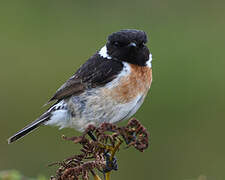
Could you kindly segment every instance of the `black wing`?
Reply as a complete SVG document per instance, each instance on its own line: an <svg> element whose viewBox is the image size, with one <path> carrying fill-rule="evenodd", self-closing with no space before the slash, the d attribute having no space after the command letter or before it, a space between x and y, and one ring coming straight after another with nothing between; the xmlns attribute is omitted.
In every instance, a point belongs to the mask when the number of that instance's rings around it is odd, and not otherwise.
<svg viewBox="0 0 225 180"><path fill-rule="evenodd" d="M50 102L54 100L60 100L64 98L68 97L72 95L78 95L85 91L86 89L95 87L102 86L111 81L120 73L123 67L123 63L117 60L102 58L99 54L96 54L90 58L86 63L82 65L74 75L65 83L60 87L54 95L49 101Z"/></svg>

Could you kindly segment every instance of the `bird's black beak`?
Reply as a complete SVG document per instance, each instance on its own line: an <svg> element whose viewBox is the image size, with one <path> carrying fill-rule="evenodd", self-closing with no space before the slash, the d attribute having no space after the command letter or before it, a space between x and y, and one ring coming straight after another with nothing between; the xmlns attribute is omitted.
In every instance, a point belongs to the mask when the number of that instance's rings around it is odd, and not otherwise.
<svg viewBox="0 0 225 180"><path fill-rule="evenodd" d="M133 48L137 47L136 43L132 42L128 44L128 47L132 47Z"/></svg>

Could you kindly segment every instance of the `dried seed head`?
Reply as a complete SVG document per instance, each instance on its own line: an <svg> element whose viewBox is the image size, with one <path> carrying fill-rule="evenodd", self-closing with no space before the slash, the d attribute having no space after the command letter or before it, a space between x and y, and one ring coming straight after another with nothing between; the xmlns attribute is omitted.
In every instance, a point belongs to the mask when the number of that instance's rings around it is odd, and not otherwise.
<svg viewBox="0 0 225 180"><path fill-rule="evenodd" d="M149 134L146 129L143 125L141 125L139 121L135 119L131 119L126 126L120 127L114 124L107 123L103 123L100 127L97 128L92 125L87 128L85 132L81 136L68 138L68 137L63 136L63 139L67 140L72 141L76 144L80 143L82 147L80 154L73 156L61 162L55 163L51 165L57 164L60 166L57 171L55 177L51 177L51 180L78 180L80 177L84 180L89 180L89 172L94 173L94 170L98 170L103 171L106 167L106 159L105 154L106 150L104 147L100 147L99 144L100 143L113 147L120 141L124 140L127 144L127 147L133 146L138 150L142 152L148 148ZM89 131L96 137L96 141L90 140L87 135Z"/></svg>

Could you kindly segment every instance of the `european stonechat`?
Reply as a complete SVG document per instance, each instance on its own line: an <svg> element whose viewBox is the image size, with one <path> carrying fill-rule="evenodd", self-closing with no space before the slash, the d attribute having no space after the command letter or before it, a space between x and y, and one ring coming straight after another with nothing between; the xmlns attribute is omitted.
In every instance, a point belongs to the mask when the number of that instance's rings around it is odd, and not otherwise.
<svg viewBox="0 0 225 180"><path fill-rule="evenodd" d="M8 139L8 143L11 143L19 139L28 133L42 125L55 125L61 128L70 127L82 132L90 125L99 126L104 122L115 123L129 118L136 113L143 102L151 85L152 79L152 65L151 67L152 56L146 45L147 41L147 36L144 31L128 29L116 32L108 36L108 40L105 46L103 47L83 64L72 77L67 80L56 92L49 102L55 102L51 107L36 120L24 128Z"/></svg>

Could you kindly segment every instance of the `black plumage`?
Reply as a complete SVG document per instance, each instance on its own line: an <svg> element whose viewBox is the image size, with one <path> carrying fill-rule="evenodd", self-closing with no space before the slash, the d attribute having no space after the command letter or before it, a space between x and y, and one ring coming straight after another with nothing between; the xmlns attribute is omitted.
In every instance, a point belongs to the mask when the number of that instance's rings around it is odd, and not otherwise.
<svg viewBox="0 0 225 180"><path fill-rule="evenodd" d="M94 88L100 86L102 86L111 81L120 73L123 68L123 64L122 61L119 61L115 59L107 59L102 57L97 53L93 56L81 66L75 74L65 83L59 88L55 94L49 101L49 102L55 100L60 100L68 97L72 95L78 95L83 92L87 89L90 88Z"/></svg>
<svg viewBox="0 0 225 180"><path fill-rule="evenodd" d="M116 59L122 60L129 63L141 66L145 66L149 58L149 50L146 45L147 41L147 36L145 32L144 31L129 29L127 30L123 30L116 32L112 34L108 37L107 48L109 56L110 56Z"/></svg>

